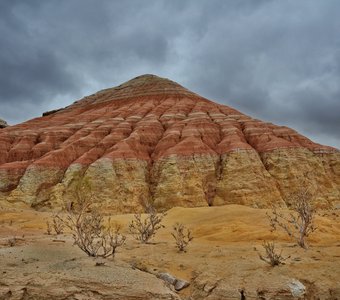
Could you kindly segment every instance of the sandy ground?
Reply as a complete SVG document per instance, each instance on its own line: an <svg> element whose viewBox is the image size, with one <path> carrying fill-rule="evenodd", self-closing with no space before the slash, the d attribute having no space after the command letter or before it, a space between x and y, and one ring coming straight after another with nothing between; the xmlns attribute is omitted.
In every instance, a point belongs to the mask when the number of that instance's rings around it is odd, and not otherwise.
<svg viewBox="0 0 340 300"><path fill-rule="evenodd" d="M159 231L149 244L141 244L128 233L128 225L134 215L115 215L110 218L115 222L121 224L123 233L127 236L126 244L118 250L114 259L108 259L104 266L96 267L94 259L88 257L74 245L70 234L54 235L46 235L46 221L51 219L51 212L38 212L22 207L10 208L3 205L0 211L0 299L187 299L241 299L241 291L249 299L299 299L335 299L340 299L340 211L319 212L316 218L317 230L308 239L309 247L307 251L296 246L294 242L282 231L271 232L265 210L236 205L204 208L174 208L168 211L163 221L165 227ZM278 249L284 257L290 256L285 265L273 268L258 258L258 253L265 254L261 245L263 240L274 241ZM172 226L179 221L192 230L194 239L185 253L178 252L171 234ZM190 282L190 286L177 293L154 275L164 271ZM305 288L304 294L294 294L294 284L297 290L300 284ZM16 242L11 248L9 243L15 236ZM44 286L47 290L41 295Z"/></svg>

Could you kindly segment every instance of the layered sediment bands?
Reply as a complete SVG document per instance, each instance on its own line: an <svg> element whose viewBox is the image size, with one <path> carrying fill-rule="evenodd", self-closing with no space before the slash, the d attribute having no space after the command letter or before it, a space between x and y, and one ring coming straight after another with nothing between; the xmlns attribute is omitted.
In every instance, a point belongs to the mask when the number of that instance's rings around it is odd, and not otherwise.
<svg viewBox="0 0 340 300"><path fill-rule="evenodd" d="M172 156L158 160L154 165L152 169L152 180L151 185L152 201L157 209L168 209L172 207L179 206L192 207L213 205L217 182L216 171L218 167L218 155L204 155L194 154L186 157Z"/></svg>
<svg viewBox="0 0 340 300"><path fill-rule="evenodd" d="M139 212L143 211L143 201L149 200L148 169L147 162L144 160L132 159L116 159L112 160L108 158L103 158L92 164L87 170L83 178L84 180L82 184L85 191L88 189L93 196L94 203L97 203L101 207L103 206L110 210L126 213L127 212Z"/></svg>
<svg viewBox="0 0 340 300"><path fill-rule="evenodd" d="M215 204L229 204L236 203L260 208L269 207L273 205L284 206L285 204L281 196L279 188L275 180L265 168L258 154L255 150L240 150L227 153L222 155L221 168L221 172L216 191Z"/></svg>
<svg viewBox="0 0 340 300"><path fill-rule="evenodd" d="M169 80L145 74L117 87L104 90L84 98L65 108L47 113L43 116L18 125L0 129L0 200L23 201L37 208L60 207L66 202L74 202L80 197L90 197L94 203L108 210L119 212L133 212L142 211L144 206L152 202L160 211L176 206L203 206L233 203L259 207L269 207L274 204L282 206L291 205L289 194L303 185L312 187L316 195L316 202L323 207L332 207L340 200L340 155L337 149L316 144L289 128L260 121L245 115L232 108L212 102Z"/></svg>
<svg viewBox="0 0 340 300"><path fill-rule="evenodd" d="M22 177L30 163L30 161L20 161L22 162L8 163L2 164L0 167L0 191L5 192L3 193L9 192L14 189L16 188L19 183L21 177Z"/></svg>
<svg viewBox="0 0 340 300"><path fill-rule="evenodd" d="M277 149L269 152L265 152L261 154L264 165L268 171L278 184L280 191L283 196L286 203L291 204L290 194L302 187L301 184L308 187L316 196L318 205L325 208L330 207L332 203L339 200L339 194L340 190L339 179L340 172L339 163L339 154L326 153L317 155L307 149L298 148L296 149Z"/></svg>
<svg viewBox="0 0 340 300"><path fill-rule="evenodd" d="M55 185L62 179L64 171L60 168L56 167L46 167L42 166L30 165L25 171L25 172L20 179L18 184L15 189L12 190L6 198L10 201L21 201L27 203L33 207L37 206L39 207L45 204L48 205L52 195L52 191Z"/></svg>

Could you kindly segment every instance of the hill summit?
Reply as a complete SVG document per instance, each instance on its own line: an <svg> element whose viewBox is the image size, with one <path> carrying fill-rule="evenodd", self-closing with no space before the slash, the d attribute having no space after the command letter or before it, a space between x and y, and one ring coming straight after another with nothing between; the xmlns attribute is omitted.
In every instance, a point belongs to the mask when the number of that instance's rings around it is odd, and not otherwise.
<svg viewBox="0 0 340 300"><path fill-rule="evenodd" d="M192 92L173 81L153 75L142 75L116 87L103 90L75 102L68 107L46 113L42 116L15 126L3 128L0 132L0 200L13 202L22 201L35 208L60 207L66 201L74 201L79 197L91 195L92 201L106 209L118 212L142 211L144 206L151 202L157 209L166 209L176 206L190 207L220 205L234 203L257 207L269 207L275 204L283 206L290 205L290 193L306 185L315 192L317 204L328 209L340 201L340 153L337 149L315 143L291 129L254 119L230 107L212 102Z"/></svg>

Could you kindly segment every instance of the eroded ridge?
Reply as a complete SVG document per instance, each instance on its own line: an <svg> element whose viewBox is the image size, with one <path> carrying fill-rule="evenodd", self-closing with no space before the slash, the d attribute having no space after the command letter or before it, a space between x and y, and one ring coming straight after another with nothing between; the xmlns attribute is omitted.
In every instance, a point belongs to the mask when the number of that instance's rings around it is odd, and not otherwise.
<svg viewBox="0 0 340 300"><path fill-rule="evenodd" d="M141 211L146 202L152 202L160 209L167 209L176 206L202 206L235 203L259 207L268 207L275 203L285 207L289 193L303 184L308 184L316 190L318 206L331 207L340 199L340 155L337 149L317 144L287 127L279 126L251 118L232 108L212 102L188 90L173 81L152 75L144 75L131 80L117 87L104 90L78 101L66 108L47 113L43 116L18 125L0 129L0 200L23 201L35 207L48 206L61 206L64 201L72 201L78 190L87 193L90 188L96 203L118 212Z"/></svg>

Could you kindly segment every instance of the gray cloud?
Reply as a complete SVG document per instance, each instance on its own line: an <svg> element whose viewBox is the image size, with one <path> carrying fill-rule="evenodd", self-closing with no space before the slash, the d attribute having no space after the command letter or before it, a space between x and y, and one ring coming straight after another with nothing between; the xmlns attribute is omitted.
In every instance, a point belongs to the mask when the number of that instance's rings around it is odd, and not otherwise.
<svg viewBox="0 0 340 300"><path fill-rule="evenodd" d="M234 107L245 113L264 120L292 127L318 142L333 145L340 148L340 60L340 2L335 0L320 1L314 0L288 1L217 0L205 1L193 0L183 1L139 0L117 1L65 0L43 1L5 0L0 2L0 116L12 124L39 115L44 111L67 105L85 95L120 83L143 73L153 73L173 79L208 98Z"/></svg>

